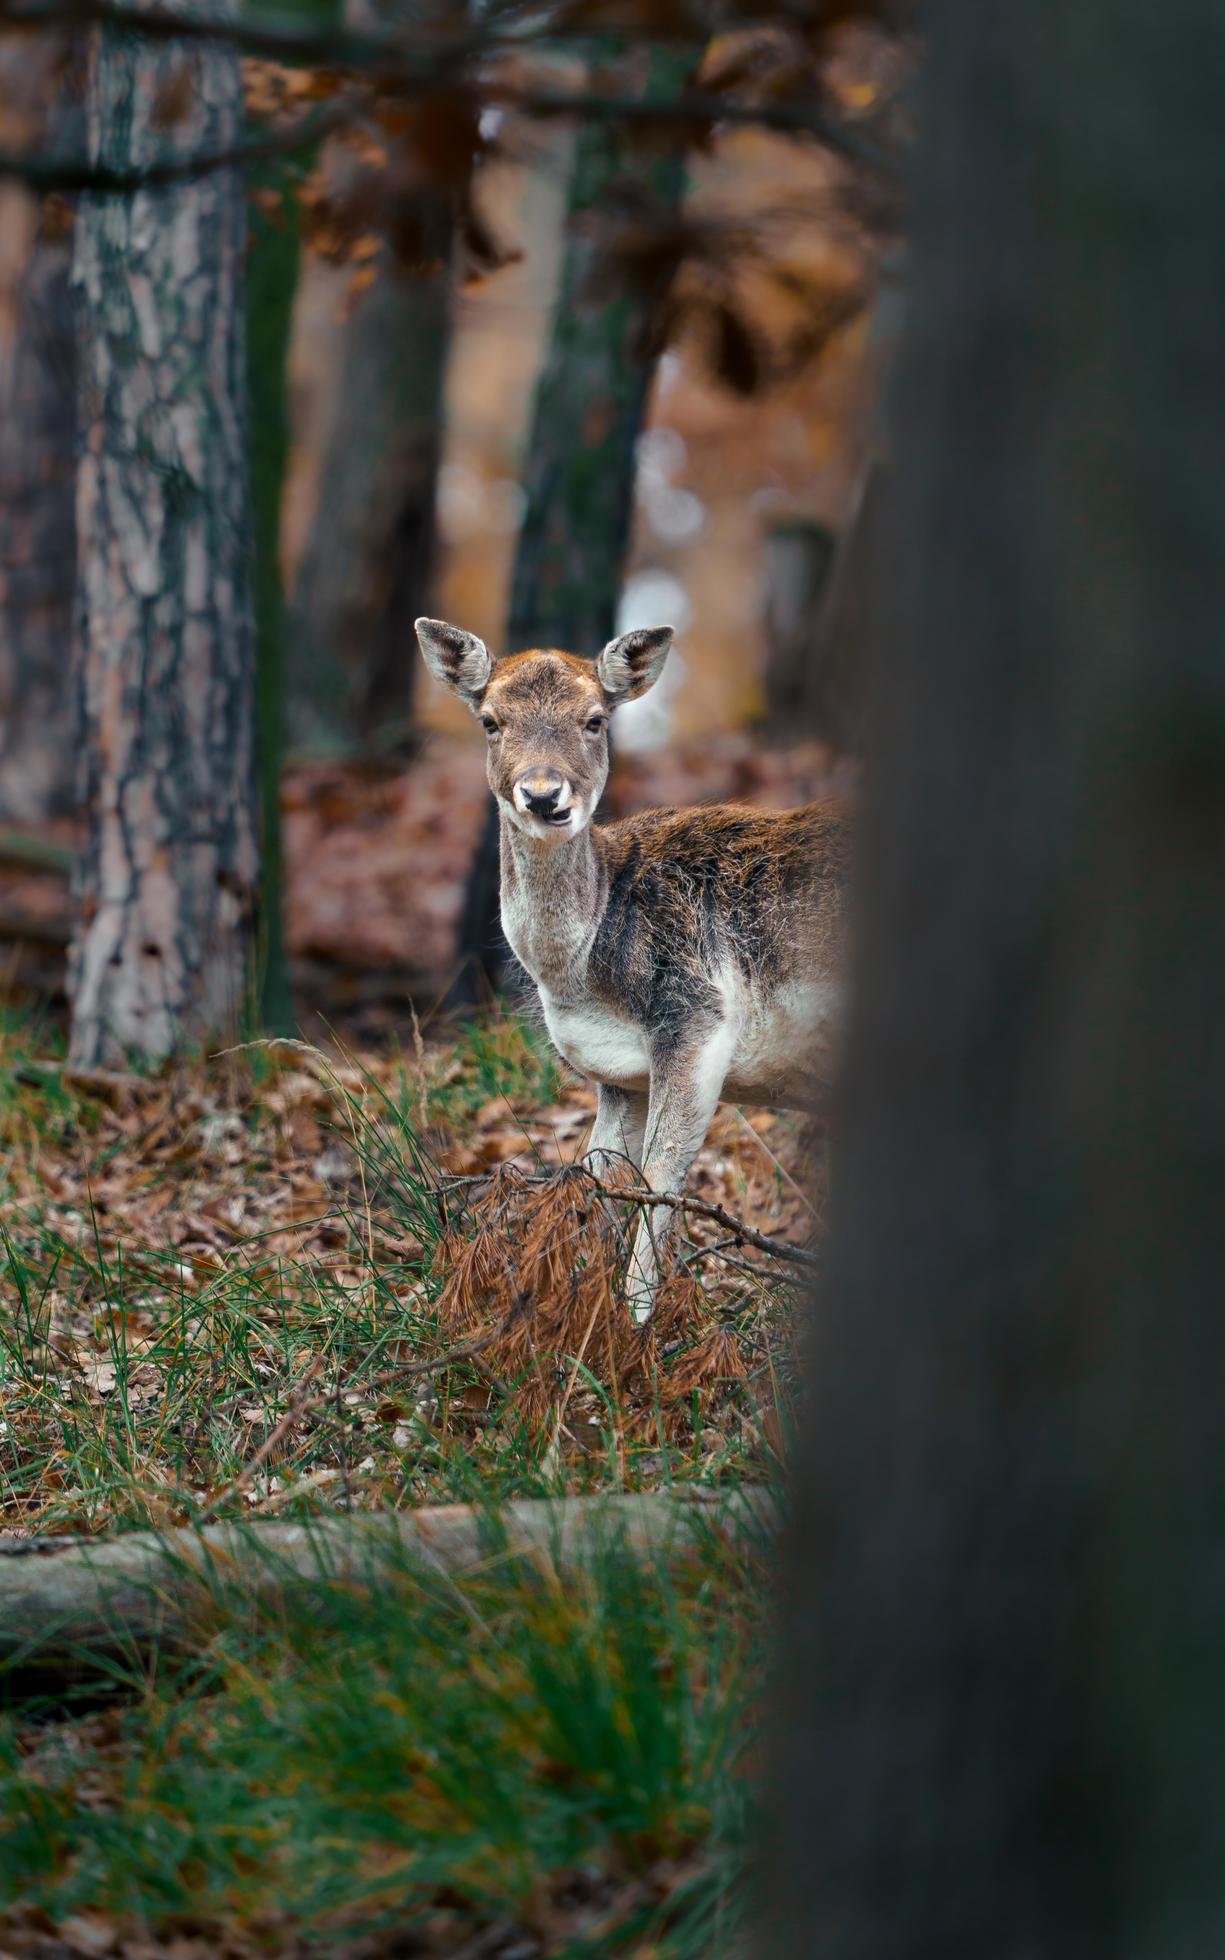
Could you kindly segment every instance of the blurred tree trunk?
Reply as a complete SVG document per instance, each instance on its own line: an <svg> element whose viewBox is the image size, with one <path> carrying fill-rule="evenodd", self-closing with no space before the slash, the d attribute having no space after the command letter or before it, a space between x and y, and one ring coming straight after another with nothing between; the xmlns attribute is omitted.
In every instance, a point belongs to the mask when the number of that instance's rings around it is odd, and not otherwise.
<svg viewBox="0 0 1225 1960"><path fill-rule="evenodd" d="M875 584L881 574L882 524L886 521L889 480L887 461L874 455L867 465L847 527L839 541L813 622L810 666L800 696L798 724L842 752L858 753L863 747L865 707L864 647Z"/></svg>
<svg viewBox="0 0 1225 1960"><path fill-rule="evenodd" d="M358 298L340 339L341 376L320 477L319 501L295 584L291 720L294 741L308 748L366 749L403 743L411 720L415 673L413 621L428 605L435 550L435 504L450 314L449 220L439 198L432 216L440 264L417 275L383 266L373 286Z"/></svg>
<svg viewBox="0 0 1225 1960"><path fill-rule="evenodd" d="M798 731L812 724L817 733L824 733L820 711L809 714L810 699L817 690L816 670L819 656L821 605L837 548L837 539L825 525L803 518L769 525L763 539L762 618L765 653L763 683L767 732L777 740L794 740Z"/></svg>
<svg viewBox="0 0 1225 1960"><path fill-rule="evenodd" d="M442 439L446 369L450 338L452 225L447 188L423 176L417 198L422 264L411 271L381 262L374 283L358 296L340 334L336 358L340 373L320 477L318 504L297 576L293 603L295 655L291 684L292 738L305 746L365 750L403 745L410 727L418 656L412 620L428 608L436 545L435 503ZM368 31L387 24L396 13L374 0L347 0L347 24ZM337 179L354 164L350 152L337 145L329 165Z"/></svg>
<svg viewBox="0 0 1225 1960"><path fill-rule="evenodd" d="M72 809L77 758L70 665L75 579L74 529L76 400L74 332L70 286L71 232L63 205L44 205L23 185L14 181L0 186L0 822L34 826ZM63 51L56 39L25 36L0 49L0 98L8 127L34 148L59 143L70 150L79 142L81 117L64 82Z"/></svg>
<svg viewBox="0 0 1225 1960"><path fill-rule="evenodd" d="M768 528L763 557L763 625L766 648L764 685L767 731L778 741L794 741L799 731L815 735L846 754L862 750L866 707L865 639L886 511L897 348L905 316L906 280L905 253L899 249L882 258L870 315L865 358L865 384L872 403L863 434L865 452L862 470L841 533L835 540L822 525L796 518ZM894 136L899 154L909 146L901 127Z"/></svg>
<svg viewBox="0 0 1225 1960"><path fill-rule="evenodd" d="M507 647L556 646L594 658L613 633L631 533L638 438L659 351L656 323L671 271L656 286L626 285L611 291L612 274L601 263L602 228L618 208L664 217L682 205L686 158L680 150L661 154L638 134L599 121L581 125L576 141L566 216L566 242L549 349L536 389L523 478L527 501L513 572ZM469 883L460 934L460 970L453 997L468 1004L498 980L506 955L498 918L498 827L492 804ZM695 66L693 53L666 49L644 55L643 96L664 99L685 87Z"/></svg>
<svg viewBox="0 0 1225 1960"><path fill-rule="evenodd" d="M261 813L261 863L257 958L259 1025L266 1034L293 1035L295 1025L285 926L283 858L280 798L286 734L287 610L281 575L281 518L290 443L287 378L293 311L301 263L300 223L292 193L312 161L308 154L288 164L278 160L255 166L248 174L249 191L246 302L250 477L255 536L254 601L256 645L256 747ZM334 26L340 11L335 0L298 0L297 15L319 27ZM281 201L269 209L268 193Z"/></svg>
<svg viewBox="0 0 1225 1960"><path fill-rule="evenodd" d="M566 220L566 245L548 355L537 385L523 478L527 501L514 567L508 625L508 646L558 646L593 658L613 633L631 531L637 443L658 354L657 317L672 273L655 286L615 286L615 275L601 265L602 228L619 207L662 218L680 209L685 185L684 152L657 153L640 135L598 122L581 127L576 141ZM691 52L657 51L649 55L642 93L646 99L666 98L684 88L695 64Z"/></svg>
<svg viewBox="0 0 1225 1960"><path fill-rule="evenodd" d="M1225 1946L1225 1612L1220 1384L1225 1377L1225 508L1218 483L1225 424L1222 375L1225 15L1208 0L1177 0L1158 17L1140 0L1021 10L950 0L931 11L918 273L906 366L892 549L878 563L887 609L875 638L876 717L831 1243L794 1497L760 1951L841 1960L1199 1959Z"/></svg>
<svg viewBox="0 0 1225 1960"><path fill-rule="evenodd" d="M77 504L84 725L83 786L89 829L80 867L79 914L70 975L73 1059L84 1065L180 1052L233 1025L243 1004L258 864L253 732L254 690L242 283L247 208L240 174L227 169L167 190L83 201L78 217L75 272L82 305L80 416L83 440ZM104 164L129 168L158 157L232 145L242 129L241 71L237 57L219 46L183 50L103 33L92 52L88 107L90 153ZM228 19L230 0L201 0L193 12Z"/></svg>
<svg viewBox="0 0 1225 1960"><path fill-rule="evenodd" d="M300 258L298 231L284 207L292 179L283 166L273 165L253 173L257 190L280 192L283 207L275 219L255 201L248 206L250 245L247 256L246 334L250 416L250 484L255 533L254 602L256 644L257 761L261 815L261 875L257 958L260 1027L267 1033L290 1035L295 1029L285 936L280 793L285 741L286 612L279 558L282 501L289 446L286 367Z"/></svg>

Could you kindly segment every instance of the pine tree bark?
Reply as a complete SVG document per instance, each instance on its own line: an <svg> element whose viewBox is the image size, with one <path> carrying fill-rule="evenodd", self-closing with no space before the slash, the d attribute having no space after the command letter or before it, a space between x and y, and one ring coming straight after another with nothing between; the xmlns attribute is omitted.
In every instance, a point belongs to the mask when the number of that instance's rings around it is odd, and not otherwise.
<svg viewBox="0 0 1225 1960"><path fill-rule="evenodd" d="M548 353L536 388L523 479L527 500L513 571L507 640L510 650L531 645L560 647L593 658L613 634L631 532L638 438L656 365L658 314L671 274L656 288L634 286L610 293L607 272L601 265L601 225L620 201L632 210L646 202L657 215L680 209L686 181L684 152L655 153L614 124L591 122L577 134L566 216L566 243ZM460 932L460 968L453 999L468 1005L497 983L506 957L498 916L498 837L496 812L491 806L469 882ZM666 97L681 90L692 75L693 54L664 49L646 56L645 97Z"/></svg>
<svg viewBox="0 0 1225 1960"><path fill-rule="evenodd" d="M73 1059L83 1065L165 1057L232 1027L243 1003L258 861L253 735L254 695L242 280L247 212L240 173L220 171L169 189L83 201L78 218L74 274L82 306L80 417L83 441L77 503L84 738L83 799L88 819L70 975ZM236 142L242 122L241 74L237 57L221 47L174 49L104 32L92 50L88 101L89 151L97 162L123 167ZM199 11L230 18L232 0L197 0Z"/></svg>
<svg viewBox="0 0 1225 1960"><path fill-rule="evenodd" d="M930 12L918 275L903 376L895 517L876 583L889 600L874 636L877 710L829 1254L792 1517L761 1952L844 1960L1199 1959L1225 1943L1225 1592L1220 1584L1225 1237L1225 508L1218 483L1225 424L1222 372L1225 16L1208 0L1175 0L1157 19L1143 0L1018 9L947 0Z"/></svg>
<svg viewBox="0 0 1225 1960"><path fill-rule="evenodd" d="M523 479L527 500L513 571L507 645L557 646L594 658L613 632L630 537L636 468L635 447L643 422L658 351L658 312L671 272L656 287L628 286L610 292L608 270L601 267L601 223L621 202L630 211L644 204L660 217L680 208L685 186L685 153L652 154L639 137L603 123L581 126L576 141L566 219L566 245L548 355L537 385ZM642 93L647 100L680 92L692 74L693 55L664 49L650 54Z"/></svg>
<svg viewBox="0 0 1225 1960"><path fill-rule="evenodd" d="M34 827L73 808L77 758L71 659L75 572L76 361L70 286L71 236L22 184L8 183L0 191L0 590L0 821ZM10 120L18 118L24 141L74 147L81 118L57 69L63 55L57 40L22 37L19 45L0 48L0 96Z"/></svg>

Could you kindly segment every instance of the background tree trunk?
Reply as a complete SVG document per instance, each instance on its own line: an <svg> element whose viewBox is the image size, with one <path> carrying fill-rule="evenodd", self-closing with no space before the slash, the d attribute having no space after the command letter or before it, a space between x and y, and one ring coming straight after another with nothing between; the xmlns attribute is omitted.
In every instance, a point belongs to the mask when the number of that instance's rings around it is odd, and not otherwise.
<svg viewBox="0 0 1225 1960"><path fill-rule="evenodd" d="M81 292L81 458L77 502L84 723L84 803L88 817L71 972L73 1060L83 1065L167 1055L233 1025L243 1000L257 872L253 657L242 281L247 209L240 174L223 170L169 190L84 200L78 217L75 276ZM125 168L165 154L230 146L241 132L242 102L239 60L221 47L175 50L104 34L93 50L88 108L91 155ZM229 17L230 0L207 0L215 17Z"/></svg>
<svg viewBox="0 0 1225 1960"><path fill-rule="evenodd" d="M433 226L440 262L438 269L417 275L382 266L374 285L359 297L342 333L338 354L341 376L321 472L319 501L296 581L291 709L292 738L299 746L345 751L402 745L410 726L415 673L413 619L428 608L435 549L435 505L450 315L450 226L440 198L434 198Z"/></svg>
<svg viewBox="0 0 1225 1960"><path fill-rule="evenodd" d="M24 185L13 181L0 186L0 822L36 826L73 808L76 763L75 695L70 676L75 579L76 360L70 287L71 233L65 208L44 206ZM7 124L33 145L79 147L82 117L62 74L64 55L58 39L23 36L0 50L0 96Z"/></svg>
<svg viewBox="0 0 1225 1960"><path fill-rule="evenodd" d="M931 12L918 280L903 385L896 519L876 586L890 601L876 638L877 716L830 1248L794 1504L761 1951L848 1960L1021 1960L1199 1960L1225 1942L1225 1594L1220 1583L1225 1237L1225 510L1218 483L1225 419L1222 377L1225 16L1207 0L1178 0L1157 19L1141 0L1021 10L948 0Z"/></svg>
<svg viewBox="0 0 1225 1960"><path fill-rule="evenodd" d="M887 521L888 463L876 456L869 463L845 530L838 542L814 618L809 669L800 696L798 723L842 752L855 753L862 751L866 708L865 645L875 585L887 560L882 525Z"/></svg>
<svg viewBox="0 0 1225 1960"><path fill-rule="evenodd" d="M256 546L253 589L256 643L257 762L261 820L261 870L257 959L260 1027L268 1034L293 1035L295 1028L284 924L283 863L280 796L285 747L287 614L280 570L281 511L289 446L286 367L300 259L299 235L283 207L294 180L283 165L271 164L254 173L259 189L276 191L282 196L282 210L275 220L254 201L247 207L251 243L247 258L246 333L250 418L250 482Z"/></svg>
<svg viewBox="0 0 1225 1960"><path fill-rule="evenodd" d="M292 1035L296 1030L285 928L283 858L280 799L287 723L288 615L281 573L281 520L290 444L287 374L294 304L301 267L300 222L292 196L313 158L308 152L289 163L277 160L255 166L249 174L246 331L250 418L250 480L255 533L254 605L256 642L257 760L261 814L261 870L257 950L259 1023L265 1034ZM335 0L298 0L297 12L321 28L335 25L341 12ZM266 192L279 196L280 208L267 209Z"/></svg>
<svg viewBox="0 0 1225 1960"><path fill-rule="evenodd" d="M821 606L838 544L828 527L813 520L796 519L773 524L764 532L762 562L762 621L766 652L763 679L767 731L775 739L794 740L798 730L810 725L822 735L828 716L821 713L817 668L819 659Z"/></svg>
<svg viewBox="0 0 1225 1960"><path fill-rule="evenodd" d="M446 188L422 177L415 213L421 236L422 268L411 271L381 262L375 282L357 298L335 350L340 376L323 457L318 504L296 579L291 707L292 739L303 747L342 751L403 746L410 731L418 656L412 621L428 610L436 548L436 489L442 446L445 385L451 323L453 227ZM344 17L355 30L386 28L396 13L378 0L348 0ZM351 151L335 145L329 163L335 180L354 167Z"/></svg>
<svg viewBox="0 0 1225 1960"><path fill-rule="evenodd" d="M641 430L658 352L657 315L670 275L659 288L629 287L610 291L610 273L600 265L602 227L621 205L631 212L646 199L657 213L680 209L685 183L684 153L654 154L641 137L598 122L582 125L577 136L566 218L566 242L548 355L537 385L523 479L527 499L514 567L508 622L508 646L558 646L593 658L613 633L631 531L637 438ZM695 62L689 52L657 51L650 55L642 92L647 99L674 95L688 83Z"/></svg>
<svg viewBox="0 0 1225 1960"><path fill-rule="evenodd" d="M527 499L514 567L507 634L507 647L556 646L594 658L614 631L632 524L637 439L642 427L658 352L657 319L667 283L654 290L637 286L610 293L607 270L600 265L601 227L622 203L630 212L646 198L655 210L679 209L685 189L685 154L662 154L611 124L591 122L581 125L576 140L566 219L566 240L549 350L536 388L523 481ZM452 1000L467 1005L496 984L506 957L498 914L498 827L492 804L468 885L460 933L460 969ZM665 98L685 87L694 67L693 53L658 49L645 58L644 95Z"/></svg>

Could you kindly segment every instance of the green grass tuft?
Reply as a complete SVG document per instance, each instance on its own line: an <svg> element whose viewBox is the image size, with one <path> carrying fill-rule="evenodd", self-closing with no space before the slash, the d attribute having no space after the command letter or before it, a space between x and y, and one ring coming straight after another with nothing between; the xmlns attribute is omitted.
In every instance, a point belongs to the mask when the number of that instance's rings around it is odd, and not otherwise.
<svg viewBox="0 0 1225 1960"><path fill-rule="evenodd" d="M416 1572L371 1588L320 1588L308 1608L259 1616L237 1598L202 1663L139 1693L132 1705L49 1727L24 1714L0 1719L0 1909L35 1908L55 1923L83 1913L161 1933L188 1919L220 1939L233 1923L302 1931L324 1953L377 1929L428 1927L444 1953L475 1929L506 1922L551 1955L636 1953L649 1940L661 1956L722 1951L737 1914L751 1798L743 1758L760 1677L761 1573L713 1542L676 1573L608 1545L563 1578L541 1566L505 1568L457 1582Z"/></svg>

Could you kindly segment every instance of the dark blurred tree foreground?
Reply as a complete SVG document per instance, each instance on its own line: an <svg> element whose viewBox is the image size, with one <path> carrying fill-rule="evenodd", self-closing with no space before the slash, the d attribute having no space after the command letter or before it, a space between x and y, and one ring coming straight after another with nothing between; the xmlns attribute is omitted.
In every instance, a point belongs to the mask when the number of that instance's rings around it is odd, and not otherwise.
<svg viewBox="0 0 1225 1960"><path fill-rule="evenodd" d="M1225 15L1205 1L1019 10L949 0L930 14L916 285L904 376L894 523L877 574L875 785L862 844L860 919L828 1275L821 1292L791 1550L762 1952L871 1960L1114 1956L1200 1960L1225 1944L1225 1595L1220 1578L1225 1483L1218 1400L1225 1367L1225 511L1218 480L1225 416L1217 330L1224 306Z"/></svg>
<svg viewBox="0 0 1225 1960"><path fill-rule="evenodd" d="M482 167L498 150L497 124L564 115L577 127L565 262L552 342L540 379L526 471L526 505L506 642L565 641L593 655L612 629L629 533L638 431L656 357L668 332L700 332L713 371L740 394L765 385L779 360L734 289L739 255L770 277L768 254L712 227L686 226L679 209L685 153L742 124L763 124L841 160L847 194L889 210L892 163L870 115L848 122L825 77L833 38L853 15L876 21L875 5L713 11L704 5L501 4L475 12L453 0L405 19L314 4L277 18L203 2L174 8L44 3L40 30L88 67L89 147L69 133L0 150L0 174L80 202L76 238L82 465L77 488L83 799L90 833L80 859L71 982L76 1060L154 1059L232 1027L246 1002L274 1026L288 1018L279 928L277 794L288 672L307 677L306 639L321 647L347 698L333 705L358 739L383 739L408 702L407 620L427 606L449 293L455 281L492 276L510 253L481 213ZM285 460L283 367L298 240L350 270L352 352L317 528L288 617L279 587L277 522ZM805 359L815 358L848 306L780 267ZM371 569L360 606L335 574L336 495ZM240 216L245 165L253 198L246 254ZM326 165L302 176L324 138L341 147ZM247 428L248 369L257 423Z"/></svg>

